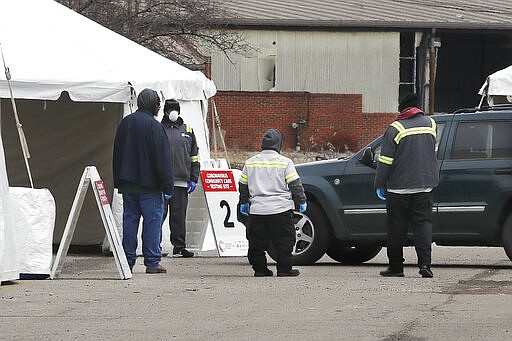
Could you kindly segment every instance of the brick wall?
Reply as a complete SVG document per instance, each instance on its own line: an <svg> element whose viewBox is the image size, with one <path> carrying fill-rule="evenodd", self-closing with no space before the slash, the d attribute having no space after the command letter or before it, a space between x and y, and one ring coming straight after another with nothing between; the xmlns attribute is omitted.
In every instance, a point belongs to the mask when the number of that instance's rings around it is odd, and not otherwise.
<svg viewBox="0 0 512 341"><path fill-rule="evenodd" d="M268 128L278 128L285 137L283 148L288 149L295 149L297 141L297 132L302 151L327 149L330 145L339 151L347 150L356 151L381 134L396 115L391 113L362 113L362 94L315 94L303 92L238 92L220 91L214 98L223 131L227 148L238 150L259 150L262 136ZM303 122L298 130L292 128L292 122Z"/></svg>

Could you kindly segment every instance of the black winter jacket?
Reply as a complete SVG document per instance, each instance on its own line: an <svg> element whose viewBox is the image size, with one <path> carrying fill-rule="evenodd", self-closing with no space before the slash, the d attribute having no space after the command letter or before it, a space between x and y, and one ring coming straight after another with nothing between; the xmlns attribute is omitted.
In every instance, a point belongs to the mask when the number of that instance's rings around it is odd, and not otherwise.
<svg viewBox="0 0 512 341"><path fill-rule="evenodd" d="M173 124L165 114L161 122L167 135L168 143L171 147L171 157L173 166L174 178L174 183L184 182L188 183L189 181L198 182L200 167L198 156L198 147L196 138L192 128L186 125L181 117L178 117L177 121Z"/></svg>
<svg viewBox="0 0 512 341"><path fill-rule="evenodd" d="M436 141L436 128L435 121L418 110L419 113L409 118L395 121L390 125L385 132L380 155L374 184L375 188L400 189L405 189L428 188L437 186L439 181L438 165L436 157L435 147Z"/></svg>

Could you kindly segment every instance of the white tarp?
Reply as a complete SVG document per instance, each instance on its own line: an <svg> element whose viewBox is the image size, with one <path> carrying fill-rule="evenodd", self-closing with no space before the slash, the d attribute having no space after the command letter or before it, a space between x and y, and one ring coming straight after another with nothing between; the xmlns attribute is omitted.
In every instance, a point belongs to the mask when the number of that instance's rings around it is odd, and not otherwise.
<svg viewBox="0 0 512 341"><path fill-rule="evenodd" d="M496 96L508 96L512 95L512 66L508 67L498 71L488 76L485 82L479 91L479 95Z"/></svg>
<svg viewBox="0 0 512 341"><path fill-rule="evenodd" d="M2 281L11 281L19 278L19 273L17 263L15 237L15 228L13 220L13 213L11 207L12 206L9 192L3 146L1 135L0 132L0 285Z"/></svg>
<svg viewBox="0 0 512 341"><path fill-rule="evenodd" d="M10 187L10 194L14 224L16 232L17 260L19 273L24 274L26 278L32 275L49 275L52 263L52 247L53 231L55 220L55 203L52 195L48 189L38 189L15 187Z"/></svg>

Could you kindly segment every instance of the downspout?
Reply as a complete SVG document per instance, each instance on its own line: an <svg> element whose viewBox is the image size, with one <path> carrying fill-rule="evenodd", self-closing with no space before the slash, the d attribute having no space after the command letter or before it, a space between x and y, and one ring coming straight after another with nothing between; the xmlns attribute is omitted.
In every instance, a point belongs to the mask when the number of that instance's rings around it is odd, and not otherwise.
<svg viewBox="0 0 512 341"><path fill-rule="evenodd" d="M435 49L434 44L435 28L432 28L430 43L429 58L429 115L433 115L435 111L435 76L436 72L435 67L436 69Z"/></svg>
<svg viewBox="0 0 512 341"><path fill-rule="evenodd" d="M437 58L437 50L441 45L441 40L435 37L436 29L432 28L430 41L429 58L429 115L433 115L435 112L435 90L436 80Z"/></svg>

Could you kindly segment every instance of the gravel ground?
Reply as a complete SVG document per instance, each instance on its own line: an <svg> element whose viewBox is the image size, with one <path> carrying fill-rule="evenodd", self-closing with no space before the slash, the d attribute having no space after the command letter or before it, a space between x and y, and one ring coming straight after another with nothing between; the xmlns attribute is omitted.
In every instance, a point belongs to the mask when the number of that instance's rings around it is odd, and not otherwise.
<svg viewBox="0 0 512 341"><path fill-rule="evenodd" d="M318 152L306 151L305 152L299 151L299 152L292 150L283 150L281 154L291 159L295 164L299 164L313 161L321 159L331 159L351 155L351 152L344 153L340 153L335 151L322 151ZM257 154L259 151L244 151L236 150L232 151L227 151L227 158L232 169L242 169L243 165L246 160L252 156ZM226 158L226 154L222 152L218 152L216 153L212 153L213 158Z"/></svg>
<svg viewBox="0 0 512 341"><path fill-rule="evenodd" d="M167 274L145 274L142 259L138 259L132 279L120 281L113 257L68 255L60 278L54 280L18 281L0 286L0 340L268 340L414 340L510 340L512 336L512 282L510 278L512 264L501 248L433 247L434 279L423 279L418 273L414 248L408 247L405 251L406 265L404 278L383 278L377 273L386 267L385 248L373 260L357 266L341 265L324 256L315 266L300 266L301 276L291 278L275 277L255 278L245 256L220 258L214 251L203 252L191 259L165 257L161 263L169 270ZM270 268L276 270L272 261Z"/></svg>

